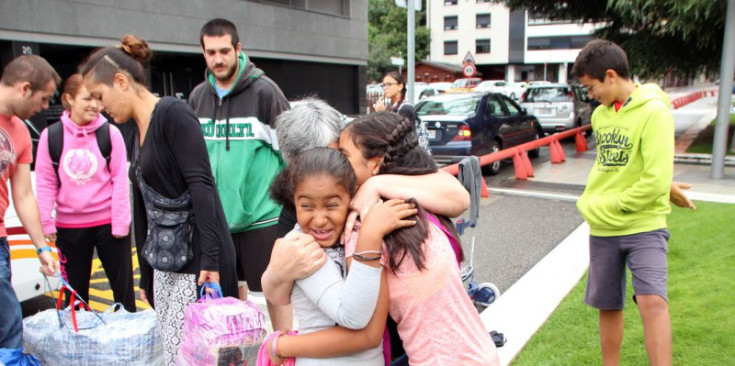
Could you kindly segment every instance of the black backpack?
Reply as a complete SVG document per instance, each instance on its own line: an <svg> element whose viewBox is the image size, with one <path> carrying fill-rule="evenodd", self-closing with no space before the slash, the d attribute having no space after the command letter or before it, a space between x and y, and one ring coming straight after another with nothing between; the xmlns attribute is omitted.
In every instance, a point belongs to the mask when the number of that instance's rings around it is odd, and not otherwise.
<svg viewBox="0 0 735 366"><path fill-rule="evenodd" d="M58 172L60 159L63 148L63 141L64 137L63 128L63 123L60 121L48 127L48 142L49 154L57 176L57 185L60 186L60 182ZM109 128L109 122L105 122L99 127L95 131L96 140L101 154L105 160L108 171L111 157L111 142Z"/></svg>

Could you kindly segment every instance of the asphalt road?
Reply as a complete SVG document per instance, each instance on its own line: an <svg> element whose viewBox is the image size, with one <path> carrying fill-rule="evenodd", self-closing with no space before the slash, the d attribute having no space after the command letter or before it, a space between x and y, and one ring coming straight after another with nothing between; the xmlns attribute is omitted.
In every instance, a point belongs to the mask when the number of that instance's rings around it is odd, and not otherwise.
<svg viewBox="0 0 735 366"><path fill-rule="evenodd" d="M543 198L524 197L498 194L492 194L489 198L482 199L480 205L480 214L477 227L469 230L462 235L462 240L466 258L470 258L471 239L474 233L475 241L474 265L475 271L475 279L478 283L492 282L500 289L501 295L584 221L573 202ZM506 164L498 175L485 177L488 187L517 188L532 192L544 192L580 195L584 187L580 185L568 185L537 183L515 180L514 170L512 164ZM531 159L533 165L549 164L548 149L542 147L540 158ZM574 154L575 145L573 140L561 141L567 155Z"/></svg>

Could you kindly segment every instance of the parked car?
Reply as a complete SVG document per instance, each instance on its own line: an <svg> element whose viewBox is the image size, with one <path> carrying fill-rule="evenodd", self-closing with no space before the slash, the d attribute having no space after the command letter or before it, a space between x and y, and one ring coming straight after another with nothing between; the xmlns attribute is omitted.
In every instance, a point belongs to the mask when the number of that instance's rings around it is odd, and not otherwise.
<svg viewBox="0 0 735 366"><path fill-rule="evenodd" d="M541 138L542 133L538 120L505 95L497 93L455 93L430 97L420 102L416 107L417 112L428 128L430 146L434 159L439 163L454 163L469 155L484 155ZM497 174L501 166L499 161L484 168L488 174ZM529 156L538 157L539 149L529 151Z"/></svg>
<svg viewBox="0 0 735 366"><path fill-rule="evenodd" d="M366 93L370 94L371 93L382 93L382 85L378 83L374 84L368 84L366 87Z"/></svg>
<svg viewBox="0 0 735 366"><path fill-rule="evenodd" d="M464 78L462 79L457 79L453 82L451 86L446 92L467 92L471 91L471 89L475 87L481 82L481 78Z"/></svg>
<svg viewBox="0 0 735 366"><path fill-rule="evenodd" d="M437 89L430 85L427 85L420 88L416 87L415 86L414 95L414 104L416 104L422 100L428 97L433 96L440 94L440 93Z"/></svg>
<svg viewBox="0 0 735 366"><path fill-rule="evenodd" d="M472 90L476 92L495 92L503 94L514 100L518 101L527 88L527 84L523 82L508 82L504 80L487 80L482 82Z"/></svg>
<svg viewBox="0 0 735 366"><path fill-rule="evenodd" d="M477 85L472 91L477 92L495 92L505 94L505 88L508 83L504 80L484 80Z"/></svg>
<svg viewBox="0 0 735 366"><path fill-rule="evenodd" d="M452 85L452 83L448 82L433 82L429 84L429 85L435 89L438 93L445 93Z"/></svg>
<svg viewBox="0 0 735 366"><path fill-rule="evenodd" d="M520 100L521 97L527 88L528 84L524 82L511 82L506 85L504 89L507 96L516 101Z"/></svg>
<svg viewBox="0 0 735 366"><path fill-rule="evenodd" d="M549 133L553 133L585 125L590 123L592 108L586 90L582 87L578 85L556 84L543 84L541 85L530 85L524 94L521 101L521 106L537 117L540 122L544 132Z"/></svg>

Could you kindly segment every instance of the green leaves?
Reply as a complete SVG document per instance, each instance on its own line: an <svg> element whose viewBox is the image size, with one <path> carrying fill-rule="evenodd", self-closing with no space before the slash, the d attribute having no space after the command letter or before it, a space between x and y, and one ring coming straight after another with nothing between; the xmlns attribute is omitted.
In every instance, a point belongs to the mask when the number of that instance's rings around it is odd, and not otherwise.
<svg viewBox="0 0 735 366"><path fill-rule="evenodd" d="M512 9L528 9L533 13L541 13L552 19L571 19L583 22L597 21L605 23L605 27L596 32L598 37L608 39L621 45L628 54L633 73L643 77L657 77L673 71L683 75L691 75L701 72L710 74L718 72L721 57L726 7L726 0L494 0L498 3L504 3Z"/></svg>
<svg viewBox="0 0 735 366"><path fill-rule="evenodd" d="M385 73L398 68L390 63L390 57L407 57L407 14L406 9L397 7L394 0L369 0L368 7L368 18L369 22L368 29L369 52L368 61L368 80L380 82ZM429 53L430 35L429 31L426 27L425 0L421 11L415 13L415 61L426 59Z"/></svg>

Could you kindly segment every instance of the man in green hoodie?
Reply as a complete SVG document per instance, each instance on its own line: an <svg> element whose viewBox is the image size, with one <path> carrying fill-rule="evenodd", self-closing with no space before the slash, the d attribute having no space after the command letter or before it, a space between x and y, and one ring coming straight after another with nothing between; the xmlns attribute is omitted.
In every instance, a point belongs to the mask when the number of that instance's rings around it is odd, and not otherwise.
<svg viewBox="0 0 735 366"><path fill-rule="evenodd" d="M590 265L585 299L586 303L599 310L601 346L604 365L618 365L623 334L623 312L625 297L625 264L632 272L634 292L633 300L637 302L643 323L646 347L651 365L670 365L672 357L671 332L667 294L667 243L669 235L666 226L667 216L670 212L669 197L673 174L674 126L667 95L656 85L640 85L631 80L626 53L617 45L606 40L594 40L587 44L577 57L571 74L587 88L590 96L600 101L601 105L593 112L592 121L597 147L597 158L588 179L585 190L577 205L590 227Z"/></svg>
<svg viewBox="0 0 735 366"><path fill-rule="evenodd" d="M280 113L289 109L289 104L279 87L251 62L243 51L235 25L226 19L213 19L204 25L200 34L200 41L207 68L204 81L193 90L188 102L199 118L209 154L212 170L223 206L237 256L240 299L246 299L248 288L252 291L262 291L260 279L267 266L276 235L281 206L272 201L268 192L271 182L285 165L277 144L275 129L275 119Z"/></svg>

